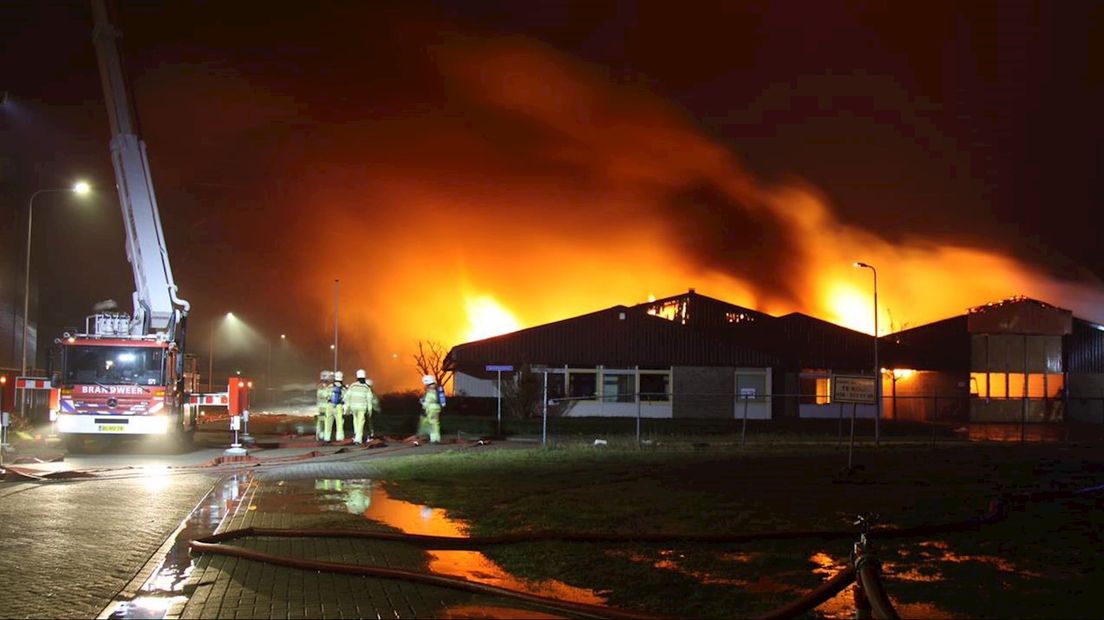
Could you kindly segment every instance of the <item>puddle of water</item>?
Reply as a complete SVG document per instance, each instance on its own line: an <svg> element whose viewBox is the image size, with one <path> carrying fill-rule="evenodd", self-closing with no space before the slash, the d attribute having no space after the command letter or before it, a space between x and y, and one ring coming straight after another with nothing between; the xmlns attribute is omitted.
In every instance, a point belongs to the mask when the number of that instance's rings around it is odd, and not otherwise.
<svg viewBox="0 0 1104 620"><path fill-rule="evenodd" d="M464 522L450 518L444 510L416 504L392 498L381 483L366 479L315 479L311 498L293 499L291 505L304 506L313 501L316 509L349 512L397 529L409 534L456 537L468 536L468 527ZM591 590L572 586L557 580L530 581L521 579L507 572L481 552L465 550L427 550L430 571L438 574L460 577L473 581L561 600L602 605L607 600ZM281 495L281 503L296 496L293 488ZM509 614L501 617L515 617L521 610L510 610Z"/></svg>
<svg viewBox="0 0 1104 620"><path fill-rule="evenodd" d="M183 591L183 586L194 566L188 547L188 541L212 534L226 515L236 510L250 479L247 473L230 475L210 492L188 516L176 532L174 542L162 562L142 586L137 597L128 601L118 601L115 608L108 617L112 619L162 619L173 605L188 600Z"/></svg>
<svg viewBox="0 0 1104 620"><path fill-rule="evenodd" d="M850 619L855 617L854 591L855 585L851 584L837 595L816 608L815 612L819 617L834 620ZM928 618L934 620L953 619L954 615L929 603L900 603L893 601L894 607L902 618ZM810 556L809 561L815 565L814 574L822 575L826 579L842 570L846 565L824 552L816 552ZM937 572L935 577L911 568L903 573L892 570L894 565L886 562L883 567L886 573L896 579L904 579L933 582L942 580L942 574ZM915 574L915 579L909 578Z"/></svg>
<svg viewBox="0 0 1104 620"><path fill-rule="evenodd" d="M769 593L794 590L794 587L776 580L761 576L754 581L718 575L702 571L691 570L682 565L681 560L685 559L685 555L677 553L672 550L660 550L656 559L640 553L630 551L610 550L606 554L615 557L622 557L638 563L649 564L655 568L670 571L693 578L704 584L740 587L750 592ZM762 554L742 552L730 552L719 555L722 561L746 563Z"/></svg>

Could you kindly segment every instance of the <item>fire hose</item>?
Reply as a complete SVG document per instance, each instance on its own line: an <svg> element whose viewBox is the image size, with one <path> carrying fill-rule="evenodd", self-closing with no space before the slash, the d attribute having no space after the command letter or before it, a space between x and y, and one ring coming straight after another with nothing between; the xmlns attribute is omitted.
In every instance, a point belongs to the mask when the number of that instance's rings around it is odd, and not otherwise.
<svg viewBox="0 0 1104 620"><path fill-rule="evenodd" d="M295 568L407 580L482 594L490 594L524 601L548 608L580 614L587 617L636 619L662 617L637 612L558 600L452 577L375 566L339 563L279 556L223 544L230 540L251 537L313 538L354 538L409 543L423 548L442 549L473 549L494 545L552 541L602 543L735 543L766 540L831 539L854 537L854 531L838 530L777 531L748 534L632 534L576 533L548 531L473 537L453 537L407 534L362 530L293 529L249 527L227 531L191 541L189 546L193 551L244 558ZM852 565L845 568L799 599L760 616L761 620L781 620L794 617L815 608L857 581L860 592L857 596L868 602L875 618L889 620L899 619L880 579L880 564L870 551L866 540L868 535L886 539L902 538L972 530L983 524L997 523L1007 516L1006 501L1029 502L1068 498L1104 490L1104 484L1080 489L1019 494L992 499L984 516L959 521L910 527L865 526Z"/></svg>

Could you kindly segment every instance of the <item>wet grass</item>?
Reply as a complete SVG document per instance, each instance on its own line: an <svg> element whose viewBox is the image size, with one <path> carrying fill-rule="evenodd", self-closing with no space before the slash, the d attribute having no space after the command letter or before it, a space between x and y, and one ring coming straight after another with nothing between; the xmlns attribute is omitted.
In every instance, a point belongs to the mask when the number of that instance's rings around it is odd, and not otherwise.
<svg viewBox="0 0 1104 620"><path fill-rule="evenodd" d="M584 448L469 451L375 461L393 496L446 509L452 516L469 522L473 535L552 529L582 532L745 532L814 528L849 529L857 513L878 512L887 523L910 525L966 519L984 513L989 499L997 494L1104 484L1104 453L1096 447L1054 444L929 446L895 445L861 451L855 462L861 467L849 477L841 474L847 455L833 444L786 447L630 450ZM949 535L934 541L887 541L879 548L892 573L887 576L887 588L898 603L921 603L952 617L1093 617L1104 605L1104 581L1096 564L1104 525L1104 502L1099 495L1072 501L1038 503L1014 511L1008 520L980 531ZM825 578L815 573L814 553L824 552L838 563L846 561L851 542L814 540L734 545L631 545L533 544L488 549L485 553L510 572L528 578L552 578L605 593L613 605L695 617L747 617L789 601Z"/></svg>

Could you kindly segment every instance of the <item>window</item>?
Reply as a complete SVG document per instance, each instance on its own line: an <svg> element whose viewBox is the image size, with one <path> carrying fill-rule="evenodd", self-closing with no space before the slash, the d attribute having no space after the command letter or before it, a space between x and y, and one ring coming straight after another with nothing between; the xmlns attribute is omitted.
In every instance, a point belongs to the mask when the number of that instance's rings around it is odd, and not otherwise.
<svg viewBox="0 0 1104 620"><path fill-rule="evenodd" d="M1045 398L1046 394L1045 385L1045 374L1028 374L1028 398L1039 399Z"/></svg>
<svg viewBox="0 0 1104 620"><path fill-rule="evenodd" d="M635 374L603 372L602 383L602 400L605 402L635 402Z"/></svg>
<svg viewBox="0 0 1104 620"><path fill-rule="evenodd" d="M1021 373L1008 373L1008 398L1023 398L1025 395L1025 375Z"/></svg>
<svg viewBox="0 0 1104 620"><path fill-rule="evenodd" d="M747 373L737 372L736 377L736 395L739 401L757 402L760 403L766 401L766 391L767 378L766 374L761 372ZM824 397L828 397L827 391Z"/></svg>
<svg viewBox="0 0 1104 620"><path fill-rule="evenodd" d="M811 404L822 405L831 403L831 380L829 376L802 375L799 379L800 399L800 404Z"/></svg>
<svg viewBox="0 0 1104 620"><path fill-rule="evenodd" d="M565 397L565 374L560 370L559 372L547 372L547 387L549 399L557 399ZM540 379L543 381L543 377Z"/></svg>
<svg viewBox="0 0 1104 620"><path fill-rule="evenodd" d="M68 346L65 352L63 373L66 384L137 385L157 385L161 383L163 349L155 347L111 346Z"/></svg>
<svg viewBox="0 0 1104 620"><path fill-rule="evenodd" d="M568 396L573 398L586 399L592 399L596 398L597 390L597 376L595 371L582 371L571 369L568 375Z"/></svg>
<svg viewBox="0 0 1104 620"><path fill-rule="evenodd" d="M669 400L670 384L670 373L666 372L659 373L642 371L640 374L640 384L641 400L645 402L665 402Z"/></svg>
<svg viewBox="0 0 1104 620"><path fill-rule="evenodd" d="M1004 373L989 373L989 397L1002 399L1007 398L1008 394L1007 385L1007 375Z"/></svg>
<svg viewBox="0 0 1104 620"><path fill-rule="evenodd" d="M1048 398L1057 399L1062 398L1064 386L1064 374L1046 374L1046 394Z"/></svg>
<svg viewBox="0 0 1104 620"><path fill-rule="evenodd" d="M972 372L970 378L970 391L971 395L981 398L988 398L988 378L987 373L981 372Z"/></svg>

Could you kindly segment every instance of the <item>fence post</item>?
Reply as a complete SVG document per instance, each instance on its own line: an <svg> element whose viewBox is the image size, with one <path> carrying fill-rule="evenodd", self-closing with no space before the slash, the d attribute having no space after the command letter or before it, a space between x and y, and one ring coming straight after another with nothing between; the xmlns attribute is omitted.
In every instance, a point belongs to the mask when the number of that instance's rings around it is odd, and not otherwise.
<svg viewBox="0 0 1104 620"><path fill-rule="evenodd" d="M842 438L843 432L842 428L843 422L843 412L844 408L842 402L838 404L839 415L838 426L838 435L837 448L842 444Z"/></svg>
<svg viewBox="0 0 1104 620"><path fill-rule="evenodd" d="M851 418L850 441L848 455L848 471L850 472L853 468L853 457L854 439L855 423L857 407L857 403L853 403Z"/></svg>
<svg viewBox="0 0 1104 620"><path fill-rule="evenodd" d="M931 419L932 437L932 446L934 449L936 438L936 431L939 408L938 405L938 396L935 396L934 399L933 414Z"/></svg>
<svg viewBox="0 0 1104 620"><path fill-rule="evenodd" d="M641 395L639 391L637 391L636 396L637 411L636 420L636 444L638 451L641 447Z"/></svg>
<svg viewBox="0 0 1104 620"><path fill-rule="evenodd" d="M741 446L744 446L746 442L746 431L748 412L748 403L749 399L746 394L744 396L743 421L742 425L741 440Z"/></svg>
<svg viewBox="0 0 1104 620"><path fill-rule="evenodd" d="M542 406L543 410L542 419L542 448L547 448L547 418L548 414L547 377L547 370L545 370L543 374L543 393Z"/></svg>

